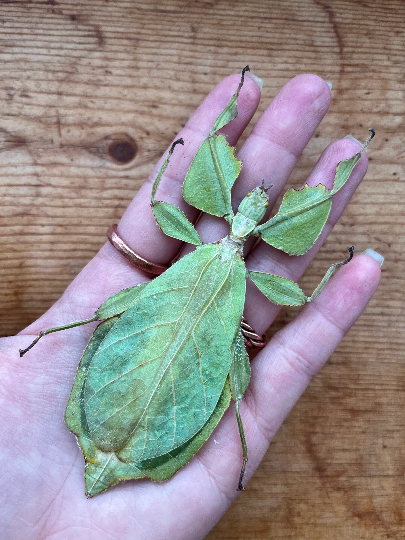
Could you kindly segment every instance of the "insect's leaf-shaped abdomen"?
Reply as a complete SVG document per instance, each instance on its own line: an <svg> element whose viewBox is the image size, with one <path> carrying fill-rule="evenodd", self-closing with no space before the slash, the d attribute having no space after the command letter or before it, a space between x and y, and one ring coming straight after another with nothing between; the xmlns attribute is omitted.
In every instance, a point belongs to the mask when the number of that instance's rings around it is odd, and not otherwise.
<svg viewBox="0 0 405 540"><path fill-rule="evenodd" d="M120 317L119 322L107 336L95 355L90 366L85 391L85 409L87 422L94 444L103 451L114 451L120 459L136 461L152 458L166 453L187 441L202 427L212 413L221 394L233 356L233 348L243 309L245 294L245 266L239 255L226 263L221 262L219 245L207 245L186 256L145 288L135 305Z"/></svg>

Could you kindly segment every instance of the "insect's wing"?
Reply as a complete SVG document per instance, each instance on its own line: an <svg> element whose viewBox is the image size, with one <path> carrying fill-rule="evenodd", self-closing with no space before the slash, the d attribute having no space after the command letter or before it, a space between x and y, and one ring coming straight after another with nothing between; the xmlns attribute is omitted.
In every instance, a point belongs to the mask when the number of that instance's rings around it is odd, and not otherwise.
<svg viewBox="0 0 405 540"><path fill-rule="evenodd" d="M91 438L98 450L115 453L124 462L136 462L165 454L182 445L199 431L209 419L221 395L232 359L234 342L242 314L245 294L245 266L239 255L226 263L221 262L219 245L208 245L200 248L180 261L146 287L132 308L125 312L104 339L94 355L88 370L84 390L84 409Z"/></svg>
<svg viewBox="0 0 405 540"><path fill-rule="evenodd" d="M207 422L197 434L188 441L171 452L157 458L137 463L125 463L119 460L114 452L103 452L97 449L92 441L88 427L83 406L84 402L83 394L86 380L87 370L97 349L105 337L120 317L115 317L100 324L95 331L82 357L68 404L65 417L68 428L77 435L79 443L86 458L85 477L85 483L86 495L91 497L100 493L122 480L137 479L146 476L157 481L166 480L172 476L191 459L209 437L230 404L230 392L229 383L225 384L219 400L211 416Z"/></svg>

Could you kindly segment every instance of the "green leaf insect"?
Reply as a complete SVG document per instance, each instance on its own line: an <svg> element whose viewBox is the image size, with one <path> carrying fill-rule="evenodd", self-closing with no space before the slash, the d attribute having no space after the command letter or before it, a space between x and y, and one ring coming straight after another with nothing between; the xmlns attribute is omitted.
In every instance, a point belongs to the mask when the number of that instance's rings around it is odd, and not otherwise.
<svg viewBox="0 0 405 540"><path fill-rule="evenodd" d="M242 482L248 455L239 407L250 380L250 365L240 326L245 302L246 278L250 278L268 299L279 305L304 305L320 293L336 267L348 263L354 253L351 247L349 259L332 265L312 295L308 298L297 284L281 276L246 270L243 258L243 245L251 235L291 255L301 255L308 251L318 238L329 215L333 196L343 187L375 132L355 156L338 164L332 190L321 185L287 190L277 215L260 225L269 203L265 185L256 188L243 199L235 216L231 203L231 190L243 164L234 157L234 150L217 131L236 117L238 96L248 67L243 70L239 87L217 119L209 135L196 154L184 181L183 196L186 202L204 212L225 218L230 226L230 234L217 243L203 245L197 232L184 214L173 205L155 199L159 183L179 140L174 143L153 185L151 206L158 225L167 235L197 246L195 250L179 260L160 276L149 282L119 292L103 303L92 318L41 332L31 345L19 353L23 356L43 335L95 321L102 321L95 331L82 357L68 403L65 417L68 428L76 435L85 459L85 492L91 498L121 481L146 477L159 482L169 479L194 456L211 434L233 399L242 444L243 458L238 489L243 489Z"/></svg>

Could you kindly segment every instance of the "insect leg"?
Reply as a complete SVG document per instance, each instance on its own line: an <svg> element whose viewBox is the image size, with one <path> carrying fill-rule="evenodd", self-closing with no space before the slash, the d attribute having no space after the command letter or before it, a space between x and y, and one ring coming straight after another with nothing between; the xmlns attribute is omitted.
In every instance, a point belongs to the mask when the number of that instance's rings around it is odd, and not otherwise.
<svg viewBox="0 0 405 540"><path fill-rule="evenodd" d="M246 465L248 458L247 448L244 431L241 417L239 409L239 404L241 400L235 400L235 410L237 419L238 427L242 445L243 456L243 460L237 490L242 492L244 489L242 482L245 471Z"/></svg>
<svg viewBox="0 0 405 540"><path fill-rule="evenodd" d="M148 283L146 282L136 286L125 289L108 298L99 308L93 317L82 321L73 322L66 325L41 331L31 344L25 349L20 351L20 358L37 343L41 337L51 333L83 325L92 322L105 320L121 314L131 307Z"/></svg>
<svg viewBox="0 0 405 540"><path fill-rule="evenodd" d="M242 421L239 409L239 405L243 398L250 380L251 371L249 358L245 348L244 339L241 330L239 329L235 344L234 355L233 361L230 368L229 377L232 395L235 405L235 409L239 432L242 445L243 457L243 461L237 489L240 491L244 489L242 483L243 477L245 472L246 464L248 459L247 448Z"/></svg>
<svg viewBox="0 0 405 540"><path fill-rule="evenodd" d="M19 349L20 357L21 357L27 352L44 336L51 333L67 329L72 328L93 322L98 320L97 314L91 318L86 320L73 322L63 326L51 328L46 330L41 331L31 344L25 349Z"/></svg>
<svg viewBox="0 0 405 540"><path fill-rule="evenodd" d="M353 257L354 252L354 248L353 246L348 249L349 253L349 257L346 259L340 262L332 264L326 273L324 277L311 296L307 298L307 302L314 300L318 296L332 276L336 268L340 266L344 265L351 261Z"/></svg>

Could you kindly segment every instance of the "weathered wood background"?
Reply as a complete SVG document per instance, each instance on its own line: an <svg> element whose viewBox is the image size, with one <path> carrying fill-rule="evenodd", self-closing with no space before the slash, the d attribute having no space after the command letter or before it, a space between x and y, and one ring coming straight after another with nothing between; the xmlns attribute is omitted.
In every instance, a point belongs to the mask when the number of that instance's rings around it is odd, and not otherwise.
<svg viewBox="0 0 405 540"><path fill-rule="evenodd" d="M341 0L226 0L218 1L166 0L11 1L0 1L0 177L1 335L14 334L45 311L105 241L105 230L119 217L172 138L209 90L224 76L248 64L264 81L262 109L287 80L299 73L313 72L334 83L331 109L300 161L290 183L303 181L326 144L349 133L363 140L370 124L378 131L371 148L369 173L341 220L301 284L310 292L331 262L352 242L359 252L371 246L386 256L381 286L363 316L301 399L275 439L265 459L246 490L210 534L208 539L357 540L401 539L405 537L405 457L404 276L404 224L405 178L404 163L405 1ZM271 332L294 316L291 310L283 312Z"/></svg>

